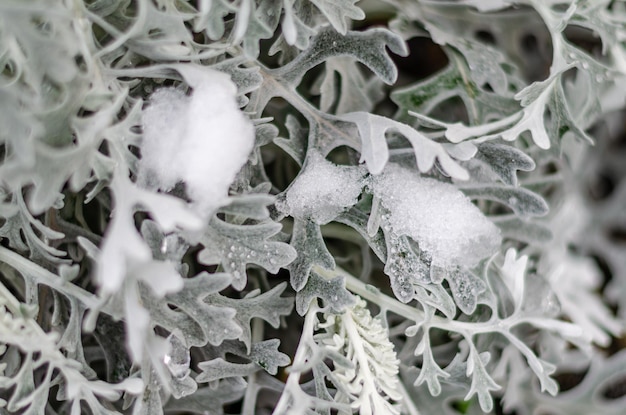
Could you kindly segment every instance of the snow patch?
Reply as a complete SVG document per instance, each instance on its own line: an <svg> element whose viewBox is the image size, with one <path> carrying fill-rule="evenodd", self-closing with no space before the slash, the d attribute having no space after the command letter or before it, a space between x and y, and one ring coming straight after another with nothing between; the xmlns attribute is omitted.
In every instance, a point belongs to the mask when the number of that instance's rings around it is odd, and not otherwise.
<svg viewBox="0 0 626 415"><path fill-rule="evenodd" d="M255 136L254 126L238 107L236 98L237 88L228 75L215 71L204 71L201 78L195 84L190 96L175 88L161 88L151 95L149 106L144 110L143 119L144 134L141 148L142 157L139 163L139 184L168 191L178 182L185 182L187 193L199 212L207 215L227 202L229 188L237 173L246 162L254 144Z"/></svg>
<svg viewBox="0 0 626 415"><path fill-rule="evenodd" d="M310 218L320 224L328 223L340 214L345 209L355 204L364 186L363 178L366 172L364 167L340 166L328 161L319 152L311 152L307 157L307 161L302 171L287 191L284 209L285 213L298 218Z"/></svg>
<svg viewBox="0 0 626 415"><path fill-rule="evenodd" d="M474 266L482 259L494 254L499 249L501 241L500 231L470 200L454 186L434 179L420 177L410 170L391 164L380 174L371 178L369 184L375 196L379 198L382 206L388 211L389 215L384 215L383 226L388 226L390 231L397 236L404 235L408 236L418 243L420 249L426 252L432 259L433 266L447 267L459 265Z"/></svg>

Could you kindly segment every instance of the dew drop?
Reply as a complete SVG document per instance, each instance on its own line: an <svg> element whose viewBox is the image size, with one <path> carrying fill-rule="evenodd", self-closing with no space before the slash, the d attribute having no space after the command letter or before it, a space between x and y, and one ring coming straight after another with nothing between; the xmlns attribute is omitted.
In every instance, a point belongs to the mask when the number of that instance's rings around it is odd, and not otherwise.
<svg viewBox="0 0 626 415"><path fill-rule="evenodd" d="M161 243L160 248L161 255L162 254L166 254L168 247L168 245L167 238L164 238Z"/></svg>
<svg viewBox="0 0 626 415"><path fill-rule="evenodd" d="M271 263L269 264L275 265L276 263L276 259L272 258L270 258L269 262Z"/></svg>
<svg viewBox="0 0 626 415"><path fill-rule="evenodd" d="M584 69L588 69L589 68L589 64L587 62L583 62L582 64L582 68Z"/></svg>

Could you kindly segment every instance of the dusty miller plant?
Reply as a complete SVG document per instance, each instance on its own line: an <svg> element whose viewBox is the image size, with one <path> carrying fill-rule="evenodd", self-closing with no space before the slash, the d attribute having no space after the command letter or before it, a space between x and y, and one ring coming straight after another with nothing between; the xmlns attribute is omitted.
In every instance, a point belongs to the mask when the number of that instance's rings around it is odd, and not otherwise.
<svg viewBox="0 0 626 415"><path fill-rule="evenodd" d="M2 0L0 8L0 413L36 414L190 414L431 414L480 413L623 414L626 359L620 341L626 315L626 256L621 244L625 210L622 111L626 86L626 3L615 0L491 0L359 2L348 0Z"/></svg>

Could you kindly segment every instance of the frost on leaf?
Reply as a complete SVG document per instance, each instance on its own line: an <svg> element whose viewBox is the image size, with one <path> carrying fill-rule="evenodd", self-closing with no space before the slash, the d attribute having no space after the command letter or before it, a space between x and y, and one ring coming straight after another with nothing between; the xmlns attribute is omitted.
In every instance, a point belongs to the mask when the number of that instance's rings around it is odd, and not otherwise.
<svg viewBox="0 0 626 415"><path fill-rule="evenodd" d="M322 311L313 303L306 313L304 324L298 346L292 365L289 369L289 376L285 384L280 399L275 407L274 414L286 415L301 414L315 414L315 408L326 413L332 408L342 411L350 411L350 406L344 403L335 402L329 390L328 381L337 389L346 389L342 382L336 377L327 363L331 361L335 368L339 366L347 368L352 367L352 363L336 348L326 346L325 341L333 338L333 329L327 330L323 333L319 333L314 336L314 332L318 323L318 314ZM300 384L301 376L308 371L312 371L314 385Z"/></svg>

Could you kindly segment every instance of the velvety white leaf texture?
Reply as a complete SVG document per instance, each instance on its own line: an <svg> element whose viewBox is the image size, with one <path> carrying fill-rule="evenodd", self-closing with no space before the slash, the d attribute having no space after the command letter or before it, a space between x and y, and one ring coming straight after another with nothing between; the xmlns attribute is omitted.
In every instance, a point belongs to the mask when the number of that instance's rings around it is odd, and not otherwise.
<svg viewBox="0 0 626 415"><path fill-rule="evenodd" d="M327 335L333 333L332 340L328 338L325 342L326 347L336 348L352 362L352 366L348 368L338 367L335 371L336 376L346 384L347 394L341 390L336 398L338 401L347 400L353 409L358 409L359 413L371 415L379 414L398 415L399 411L391 405L390 400L401 400L401 395L397 392L398 377L398 363L393 345L389 340L385 329L379 319L372 317L363 300L358 297L355 305L349 308L340 316L327 315L326 321L320 325L327 331Z"/></svg>
<svg viewBox="0 0 626 415"><path fill-rule="evenodd" d="M611 0L459 0L455 1L261 0L0 0L0 414L85 414L339 415L576 414L624 415L626 360L623 350L626 325L625 179L626 2Z"/></svg>
<svg viewBox="0 0 626 415"><path fill-rule="evenodd" d="M445 172L457 179L467 179L467 172L453 160L441 145L430 140L424 135L405 124L383 117L366 113L357 112L343 115L341 119L353 122L357 125L361 137L362 145L361 161L365 162L372 175L381 173L389 158L389 151L387 147L386 134L387 130L396 131L403 135L413 146L418 167L421 172L426 172L434 166L435 160L439 161Z"/></svg>

